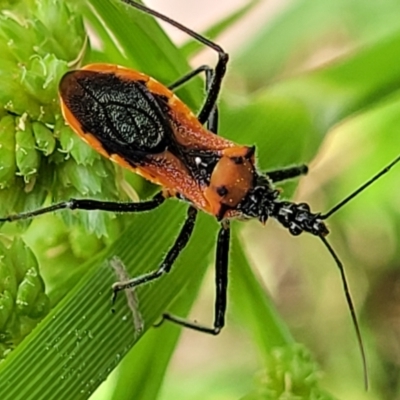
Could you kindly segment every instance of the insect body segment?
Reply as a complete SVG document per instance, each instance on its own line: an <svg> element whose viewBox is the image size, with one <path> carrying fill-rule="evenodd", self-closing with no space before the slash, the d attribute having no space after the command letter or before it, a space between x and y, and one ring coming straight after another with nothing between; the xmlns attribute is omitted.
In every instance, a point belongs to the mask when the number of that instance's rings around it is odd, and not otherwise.
<svg viewBox="0 0 400 400"><path fill-rule="evenodd" d="M80 70L68 72L60 82L60 94L63 113L69 123L80 136L99 152L114 161L140 174L154 183L163 186L170 195L175 195L192 203L198 208L215 216L219 220L236 217L255 217L264 223L270 215L275 217L293 232L301 230L311 231L304 223L305 207L298 209L293 205L285 205L276 201L279 193L271 185L269 179L262 179L255 166L254 147L240 146L209 131L203 127L188 107L167 88L145 74L119 66L104 64L91 64Z"/></svg>
<svg viewBox="0 0 400 400"><path fill-rule="evenodd" d="M172 193L191 202L199 208L216 216L220 219L234 216L239 213L231 211L246 194L253 183L254 171L254 149L238 145L211 132L204 128L189 108L166 87L144 74L114 65L100 64L92 64L81 70L71 71L64 76L60 84L60 95L63 113L66 119L76 132L88 143L102 154L116 162L140 174L151 181L166 188Z"/></svg>

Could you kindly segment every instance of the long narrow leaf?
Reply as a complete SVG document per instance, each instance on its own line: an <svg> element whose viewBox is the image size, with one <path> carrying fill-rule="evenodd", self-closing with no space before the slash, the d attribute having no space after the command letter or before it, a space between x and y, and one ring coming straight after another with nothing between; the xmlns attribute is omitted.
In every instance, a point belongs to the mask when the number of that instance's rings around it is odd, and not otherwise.
<svg viewBox="0 0 400 400"><path fill-rule="evenodd" d="M134 276L157 267L160 261L160 254L153 251L155 243L165 245L167 249L173 241L183 215L174 204L170 204L155 212L138 216L135 224L123 234L119 240L87 266L88 271L74 289L67 295L38 327L10 356L0 367L0 392L4 400L17 398L36 399L40 398L53 399L88 399L93 392L127 353L136 341L137 334L133 324L132 313L126 303L125 295L121 294L115 306L116 314L111 313L110 296L112 283L117 279L108 261L117 256L124 262L130 275ZM200 280L207 264L207 256L214 240L213 228L202 218L196 230L192 251L186 252L169 277L143 288L139 293L139 311L145 323L145 330L149 329L161 314L191 279ZM46 386L40 383L50 375L52 380L46 379ZM161 327L157 332L161 338L164 333ZM170 352L166 346L164 351Z"/></svg>

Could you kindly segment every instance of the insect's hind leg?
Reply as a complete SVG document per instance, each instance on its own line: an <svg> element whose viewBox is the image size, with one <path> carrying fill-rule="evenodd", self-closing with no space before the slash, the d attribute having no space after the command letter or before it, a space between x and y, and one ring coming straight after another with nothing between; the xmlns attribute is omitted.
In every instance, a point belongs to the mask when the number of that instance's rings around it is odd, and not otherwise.
<svg viewBox="0 0 400 400"><path fill-rule="evenodd" d="M305 175L308 171L308 167L305 165L300 165L298 166L290 167L278 170L270 171L265 173L264 176L265 175L273 182L279 182L297 177L301 175Z"/></svg>
<svg viewBox="0 0 400 400"><path fill-rule="evenodd" d="M213 70L210 66L206 65L202 65L186 74L178 80L167 86L170 90L174 90L181 86L198 75L203 72L205 72L206 76L206 81L210 79L209 77L210 72L212 75Z"/></svg>
<svg viewBox="0 0 400 400"><path fill-rule="evenodd" d="M188 209L186 219L177 238L164 259L159 268L153 271L134 278L124 282L116 282L113 286L113 296L112 301L115 302L117 295L119 291L135 287L146 283L156 279L169 272L171 269L176 259L184 248L185 248L191 237L197 216L197 209L191 206Z"/></svg>
<svg viewBox="0 0 400 400"><path fill-rule="evenodd" d="M194 70L189 72L181 78L176 81L168 86L169 90L174 90L180 86L184 84L199 74L203 72L205 73L206 81L206 89L208 93L214 76L214 70L210 66L206 65L202 65ZM219 121L219 116L217 104L215 103L208 116L207 122L207 126L209 130L213 133L217 134L218 127Z"/></svg>
<svg viewBox="0 0 400 400"><path fill-rule="evenodd" d="M72 199L35 210L7 216L0 218L0 222L9 222L26 219L30 219L37 216L64 209L77 210L99 210L111 212L125 212L130 213L146 211L154 209L161 205L164 202L165 198L161 191L150 200L136 203L134 202L125 203L104 201L88 199Z"/></svg>
<svg viewBox="0 0 400 400"><path fill-rule="evenodd" d="M216 291L215 310L213 327L209 327L191 322L186 320L166 313L163 316L163 320L168 320L185 327L209 334L217 335L225 325L225 317L227 302L228 269L229 250L230 240L230 230L229 221L224 221L219 232L218 236L216 256L216 275L215 277Z"/></svg>
<svg viewBox="0 0 400 400"><path fill-rule="evenodd" d="M206 98L199 114L198 119L203 124L209 120L210 115L212 113L220 92L222 82L226 72L227 64L229 60L229 55L219 45L176 21L158 12L132 0L121 0L125 3L148 14L160 19L164 21L185 33L204 45L215 51L218 55L218 60L216 65L212 72L209 87Z"/></svg>

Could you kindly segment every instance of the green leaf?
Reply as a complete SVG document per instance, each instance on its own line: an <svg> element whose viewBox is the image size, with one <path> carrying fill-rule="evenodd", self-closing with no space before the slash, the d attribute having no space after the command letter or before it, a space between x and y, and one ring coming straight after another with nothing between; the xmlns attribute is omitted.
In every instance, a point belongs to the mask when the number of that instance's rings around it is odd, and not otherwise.
<svg viewBox="0 0 400 400"><path fill-rule="evenodd" d="M235 282L235 290L232 294L232 303L233 303L238 315L235 319L241 321L241 324L247 328L258 344L258 348L264 352L264 358L268 356L274 348L293 344L293 339L285 324L281 320L271 299L266 295L266 291L251 269L247 256L243 250L240 238L235 230L232 240L232 252L230 264L231 266L230 270L231 280Z"/></svg>
<svg viewBox="0 0 400 400"><path fill-rule="evenodd" d="M129 275L134 276L157 267L161 260L161 254L154 252L154 234L158 243L167 249L172 244L181 220L183 207L172 202L158 210L137 216L133 225L109 248L81 268L79 282L72 286L63 300L57 304L39 326L0 366L0 391L3 399L27 398L66 399L87 399L127 353L137 340L131 309L127 305L125 295L121 293L115 305L116 313L111 313L111 286L117 279L109 263L112 258L117 257L123 261ZM187 283L192 281L200 282L207 265L207 256L214 241L215 227L207 217L201 216L192 241L189 251L185 251L169 276L143 288L138 291L139 300L138 311L141 315L145 324L144 331L150 330L166 307L184 291ZM176 335L173 329L161 327L155 331L159 341L167 335ZM185 301L190 303L196 295L195 290L190 293L186 292ZM143 390L143 382L137 382L136 391ZM159 351L170 353L171 349L166 346ZM164 366L168 363L169 356L164 358ZM51 380L46 379L45 376L51 376ZM43 378L47 384L41 384ZM176 343L172 340L171 347Z"/></svg>
<svg viewBox="0 0 400 400"><path fill-rule="evenodd" d="M343 0L318 2L311 0L299 0L288 4L278 11L276 16L263 25L241 50L237 57L233 59L232 66L236 74L240 73L248 81L260 88L260 84L282 79L282 76L291 76L325 62L333 60L339 56L350 55L387 38L398 32L397 16L400 10L400 6L397 0L385 0L381 2L366 2L362 0Z"/></svg>
<svg viewBox="0 0 400 400"><path fill-rule="evenodd" d="M214 25L210 28L201 34L210 40L214 40L222 33L239 21L250 11L256 6L260 3L260 0L251 0L246 4L242 7L236 10L226 17L219 21ZM194 40L190 40L184 44L181 48L181 52L187 57L193 56L200 51L204 49L205 46Z"/></svg>

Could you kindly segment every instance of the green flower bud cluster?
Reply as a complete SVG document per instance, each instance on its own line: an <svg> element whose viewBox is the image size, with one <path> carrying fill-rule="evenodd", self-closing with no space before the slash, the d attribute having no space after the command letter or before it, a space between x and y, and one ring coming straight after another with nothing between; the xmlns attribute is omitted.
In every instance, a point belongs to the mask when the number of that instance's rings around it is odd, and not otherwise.
<svg viewBox="0 0 400 400"><path fill-rule="evenodd" d="M10 0L0 2L0 217L42 207L46 203L53 203L71 198L98 198L114 200L118 197L114 176L115 172L114 166L85 144L65 123L61 115L58 96L58 83L68 69L79 67L88 50L88 41L81 16L73 7L79 7L79 2L67 2L63 0ZM0 242L0 358L25 337L48 311L49 303L34 255L24 244L23 239L15 239L9 249ZM115 237L119 229L119 222L112 214L93 212L65 212L61 215L70 226L62 235L54 233L63 229L53 219L51 225L46 224L46 217L41 217L45 230L41 229L42 224L33 224L25 234L42 261L42 271L46 272L46 260L51 263L51 249L71 249L74 256L82 260L101 250L107 237ZM31 221L23 221L3 226L3 231L11 235L19 234ZM43 246L50 234L52 240L48 247Z"/></svg>
<svg viewBox="0 0 400 400"><path fill-rule="evenodd" d="M58 94L58 83L65 72L72 67L78 67L88 49L88 41L81 16L71 8L79 6L72 2L68 3L62 0L26 0L13 3L8 9L3 8L0 12L0 80L2 84L0 92L0 216L6 215L41 207L46 199L50 202L66 200L72 197L85 197L109 199L116 199L118 195L114 179L114 168L78 138L65 123L60 113ZM76 223L99 236L106 236L110 233L108 225L112 215L103 213L89 216L86 212L63 217L70 223Z"/></svg>
<svg viewBox="0 0 400 400"><path fill-rule="evenodd" d="M277 399L311 399L332 400L331 396L319 388L320 373L318 367L312 358L309 352L304 346L298 344L294 344L290 346L275 348L271 353L266 361L266 369L259 374L257 378L257 390L244 398L246 400Z"/></svg>
<svg viewBox="0 0 400 400"><path fill-rule="evenodd" d="M44 283L39 273L38 266L36 259L32 252L25 246L22 240L18 239L12 243L11 248L8 248L0 242L0 359L4 358L11 350L15 346L25 337L50 310L50 302L44 290Z"/></svg>
<svg viewBox="0 0 400 400"><path fill-rule="evenodd" d="M0 93L0 107L19 115L26 113L31 119L53 124L59 112L57 96L58 83L62 75L67 71L68 67L78 63L84 54L87 41L82 19L73 13L63 1L50 0L36 1L29 0L19 3L11 10L3 9L0 15L0 52L2 56L0 62L0 79L2 83L2 89Z"/></svg>

